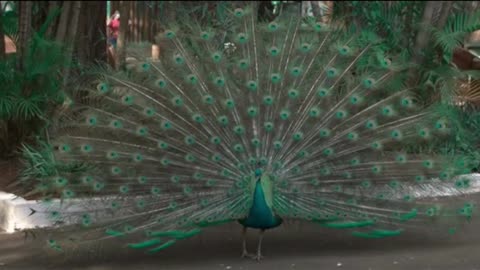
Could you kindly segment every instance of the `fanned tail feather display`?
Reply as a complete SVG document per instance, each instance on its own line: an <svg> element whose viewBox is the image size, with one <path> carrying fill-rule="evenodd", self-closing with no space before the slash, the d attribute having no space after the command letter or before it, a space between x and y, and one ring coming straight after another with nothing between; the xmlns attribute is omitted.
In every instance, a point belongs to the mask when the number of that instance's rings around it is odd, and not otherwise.
<svg viewBox="0 0 480 270"><path fill-rule="evenodd" d="M469 173L467 159L418 150L451 135L454 120L441 105L425 106L412 89L406 88L397 75L411 66L401 58L382 51L379 38L369 31L353 32L311 20L283 16L270 23L258 23L254 6L231 10L236 22L228 34L190 23L186 29L171 27L159 36L162 55L160 61L146 61L134 66L126 73L100 72L97 81L86 81L74 97L67 112L62 114L49 134L56 171L49 176L38 179L34 193L39 194L46 205L44 212L60 224L68 220L77 224L50 229L49 245L55 249L113 238L123 239L126 247L156 252L197 234L204 228L246 218L253 203L257 168L270 178L264 187L266 202L275 215L283 219L307 220L329 228L348 229L354 236L376 238L398 235L404 230L440 219L449 219L457 223L468 222L476 210L476 204L465 195L477 192L480 184L473 179L455 176ZM235 47L227 51L219 39L224 33ZM48 205L53 198L63 198L61 207ZM92 198L80 206L71 207L82 198ZM141 242L129 240L132 235L144 237ZM453 204L447 199L458 198Z"/></svg>

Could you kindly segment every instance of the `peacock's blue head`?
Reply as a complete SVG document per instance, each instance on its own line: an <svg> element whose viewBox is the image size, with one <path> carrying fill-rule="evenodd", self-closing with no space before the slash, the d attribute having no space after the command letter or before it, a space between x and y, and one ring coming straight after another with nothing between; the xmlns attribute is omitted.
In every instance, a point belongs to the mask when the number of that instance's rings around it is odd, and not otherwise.
<svg viewBox="0 0 480 270"><path fill-rule="evenodd" d="M257 168L255 171L255 177L260 177L262 174L262 169L261 168Z"/></svg>

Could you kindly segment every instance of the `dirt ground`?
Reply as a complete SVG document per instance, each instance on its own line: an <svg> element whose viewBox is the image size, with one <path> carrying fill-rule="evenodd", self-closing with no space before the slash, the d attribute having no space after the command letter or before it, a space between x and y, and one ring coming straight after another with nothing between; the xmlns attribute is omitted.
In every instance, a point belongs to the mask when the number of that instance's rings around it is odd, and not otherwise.
<svg viewBox="0 0 480 270"><path fill-rule="evenodd" d="M302 224L281 228L268 232L264 239L264 250L265 259L260 263L247 259L240 259L241 244L239 224L232 224L216 228L210 228L196 238L185 240L172 247L154 255L146 255L136 251L119 249L114 243L108 243L93 251L98 255L94 259L83 252L71 254L67 260L62 257L51 256L44 250L39 248L39 242L24 241L21 234L0 235L0 270L21 269L81 269L92 270L161 269L184 270L213 270L217 269L234 270L287 269L310 270L324 270L328 269L349 270L396 270L400 269L417 270L480 270L480 234L476 233L477 224L453 237L440 237L428 230L412 234L406 234L400 237L385 239L361 239L351 237L341 231L326 230L312 224ZM251 253L256 244L257 231L249 231L249 245Z"/></svg>

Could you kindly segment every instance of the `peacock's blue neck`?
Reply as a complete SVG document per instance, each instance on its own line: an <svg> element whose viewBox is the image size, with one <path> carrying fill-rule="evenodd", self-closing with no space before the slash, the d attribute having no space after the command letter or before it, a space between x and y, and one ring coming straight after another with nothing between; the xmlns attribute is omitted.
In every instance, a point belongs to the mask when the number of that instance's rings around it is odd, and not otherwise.
<svg viewBox="0 0 480 270"><path fill-rule="evenodd" d="M266 201L264 191L260 179L256 181L255 188L253 196L253 203L248 215L246 219L240 220L241 224L247 227L262 229L267 229L279 226L282 222L282 220L274 215L272 209L268 206Z"/></svg>

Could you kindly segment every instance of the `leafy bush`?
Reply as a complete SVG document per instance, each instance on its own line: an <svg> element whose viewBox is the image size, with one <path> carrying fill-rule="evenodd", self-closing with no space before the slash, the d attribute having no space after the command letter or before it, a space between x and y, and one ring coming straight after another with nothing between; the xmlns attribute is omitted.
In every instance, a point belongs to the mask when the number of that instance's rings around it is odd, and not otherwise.
<svg viewBox="0 0 480 270"><path fill-rule="evenodd" d="M37 135L42 135L51 115L56 107L64 102L62 87L62 79L61 72L64 68L65 58L63 45L44 39L43 35L47 27L48 20L39 30L34 33L30 40L26 51L24 68L20 72L16 67L18 54L9 54L4 61L0 61L0 154L0 158L12 158L22 142L35 142L31 140ZM14 12L10 12L2 16L3 31L15 41L17 33L17 20L12 20L15 16Z"/></svg>

